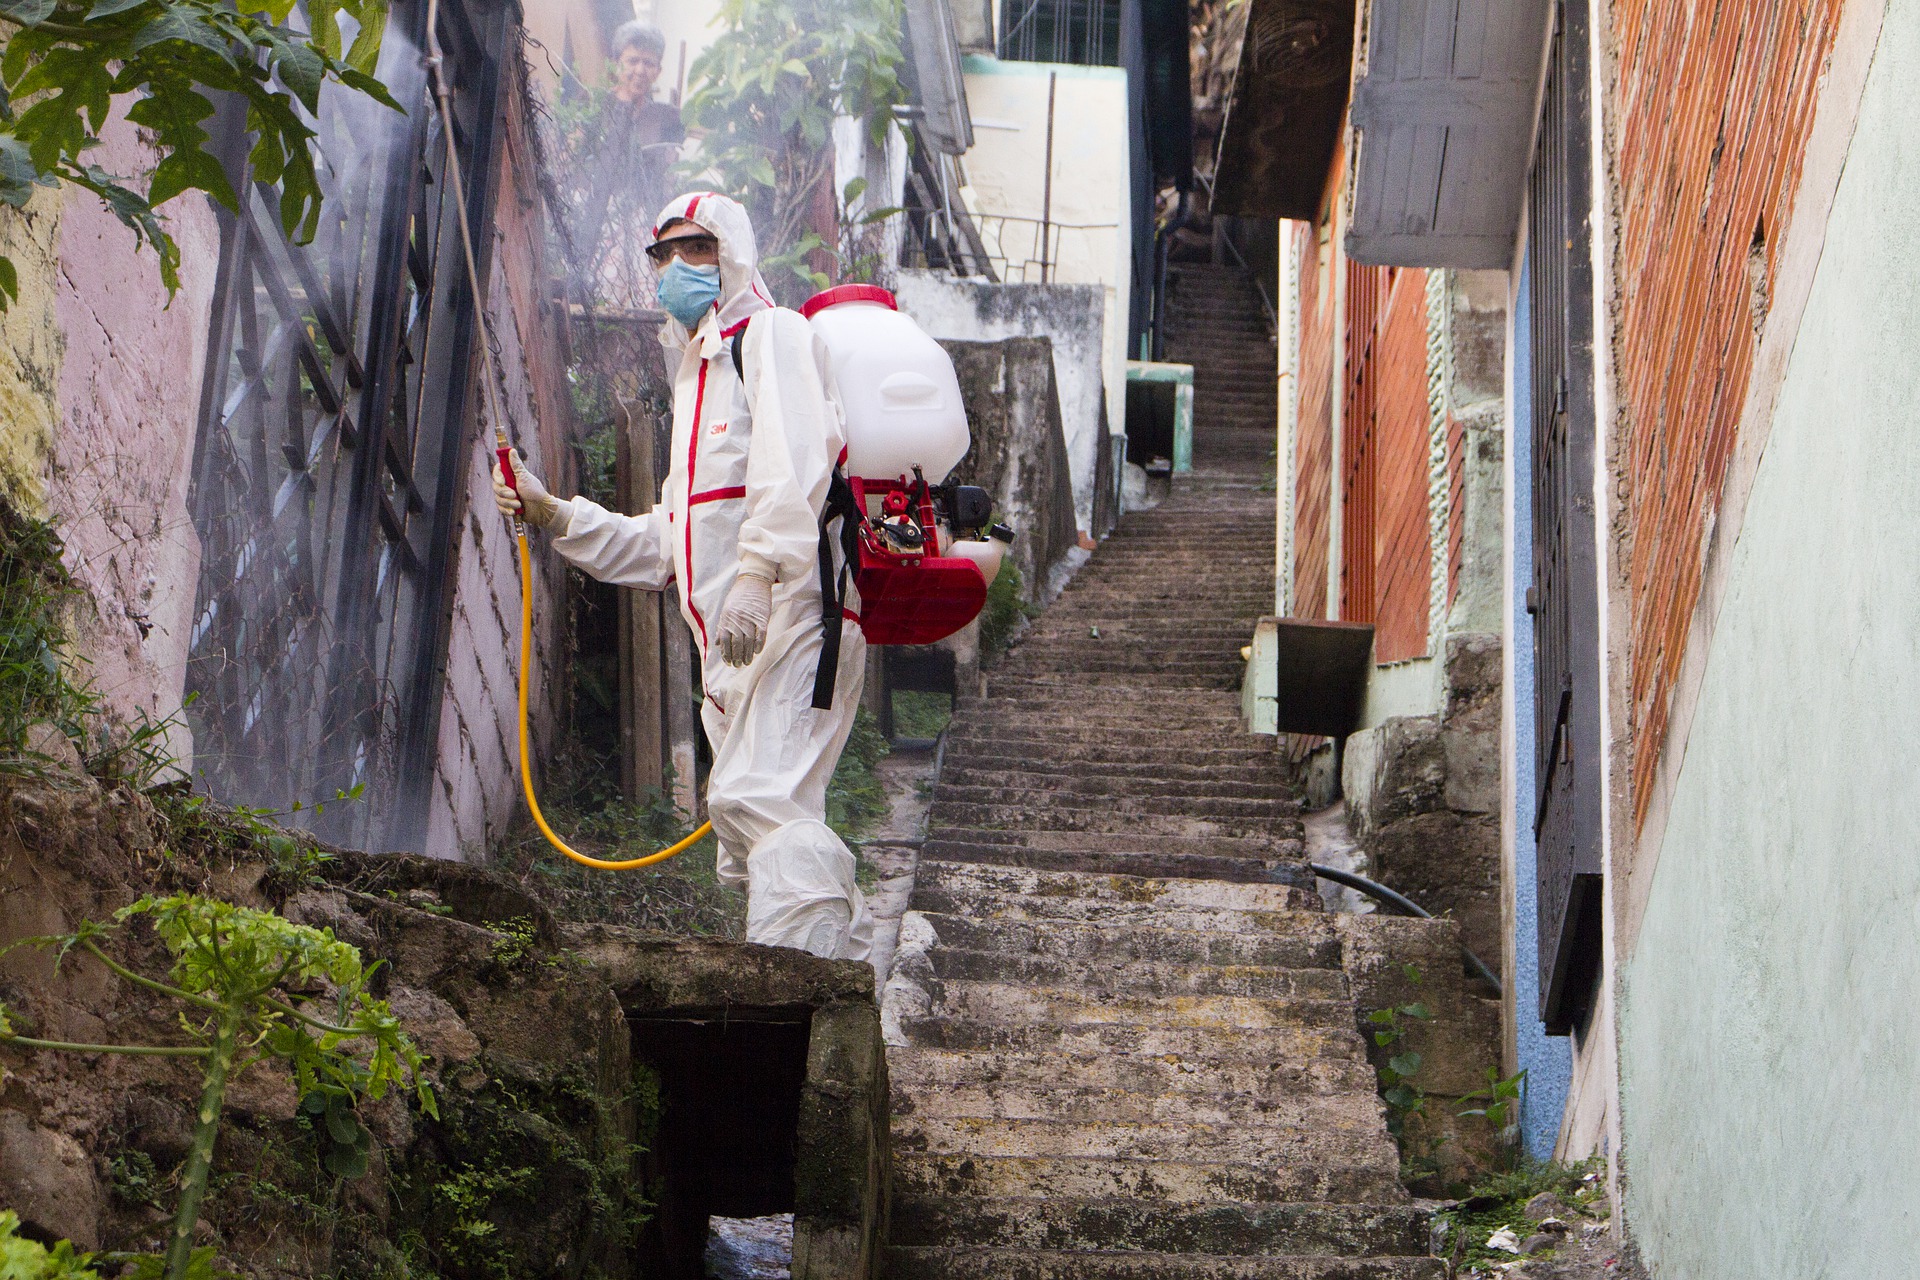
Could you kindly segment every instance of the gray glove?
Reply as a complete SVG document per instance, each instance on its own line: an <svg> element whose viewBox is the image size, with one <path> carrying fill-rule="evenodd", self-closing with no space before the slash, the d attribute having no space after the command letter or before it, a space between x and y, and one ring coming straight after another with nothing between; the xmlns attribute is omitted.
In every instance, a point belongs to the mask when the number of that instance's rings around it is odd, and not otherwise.
<svg viewBox="0 0 1920 1280"><path fill-rule="evenodd" d="M569 504L554 497L539 479L526 467L522 454L516 449L511 453L513 470L518 491L508 486L497 459L492 467L492 483L497 506L503 515L510 517L520 515L530 525L541 529L558 521L564 531L566 521L560 517L571 515Z"/></svg>
<svg viewBox="0 0 1920 1280"><path fill-rule="evenodd" d="M716 624L716 641L725 662L732 666L746 666L763 649L766 640L771 608L772 582L758 574L744 573L738 574L724 602Z"/></svg>

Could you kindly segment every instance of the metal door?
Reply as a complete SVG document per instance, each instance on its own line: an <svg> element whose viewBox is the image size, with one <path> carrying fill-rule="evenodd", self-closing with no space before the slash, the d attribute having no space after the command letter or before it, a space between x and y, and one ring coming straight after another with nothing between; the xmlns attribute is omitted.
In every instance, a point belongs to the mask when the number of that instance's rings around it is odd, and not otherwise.
<svg viewBox="0 0 1920 1280"><path fill-rule="evenodd" d="M1560 8L1548 66L1542 119L1531 177L1529 227L1533 434L1531 487L1534 579L1527 605L1535 615L1536 781L1534 832L1538 847L1540 1015L1551 1034L1567 1034L1589 1011L1600 959L1602 755L1602 709L1599 685L1600 635L1595 506L1596 428L1593 403L1589 22L1584 0L1567 0Z"/></svg>

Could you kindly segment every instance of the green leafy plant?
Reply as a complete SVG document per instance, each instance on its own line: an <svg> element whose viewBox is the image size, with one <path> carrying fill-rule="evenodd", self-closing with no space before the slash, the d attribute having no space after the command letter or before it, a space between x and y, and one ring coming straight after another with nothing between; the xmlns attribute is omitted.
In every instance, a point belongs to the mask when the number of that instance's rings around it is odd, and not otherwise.
<svg viewBox="0 0 1920 1280"><path fill-rule="evenodd" d="M12 1211L0 1210L0 1276L7 1280L99 1280L98 1272L91 1268L91 1255L76 1252L70 1241L60 1240L50 1249L33 1240L18 1235L20 1218Z"/></svg>
<svg viewBox="0 0 1920 1280"><path fill-rule="evenodd" d="M1400 1137L1407 1119L1422 1112L1428 1098L1415 1079L1423 1064L1422 1054L1403 1046L1378 1069L1381 1096L1390 1109L1390 1126L1396 1137ZM1429 1020L1432 1013L1422 1002L1411 1002L1370 1012L1367 1019L1375 1028L1372 1034L1375 1044L1383 1048L1394 1048L1404 1041L1415 1024ZM1410 964L1403 967L1410 981L1417 985L1422 981L1416 967Z"/></svg>
<svg viewBox="0 0 1920 1280"><path fill-rule="evenodd" d="M828 824L842 839L852 843L890 810L885 788L874 771L875 765L890 752L890 748L871 713L863 706L856 710L855 721L827 789L826 818Z"/></svg>
<svg viewBox="0 0 1920 1280"><path fill-rule="evenodd" d="M1527 1074L1525 1070L1503 1079L1496 1068L1488 1067L1485 1072L1488 1086L1463 1096L1460 1102L1480 1104L1456 1112L1460 1117L1485 1117L1499 1132L1503 1141L1512 1142L1517 1136L1518 1115Z"/></svg>
<svg viewBox="0 0 1920 1280"><path fill-rule="evenodd" d="M0 1044L40 1050L194 1058L202 1061L202 1091L192 1143L179 1175L180 1194L161 1272L167 1280L184 1280L211 1263L211 1252L192 1249L192 1233L206 1191L228 1080L264 1058L288 1062L303 1097L324 1096L328 1129L339 1142L354 1099L382 1097L389 1087L410 1079L423 1112L437 1117L436 1102L421 1072L422 1058L386 1005L368 994L369 971L356 948L321 930L293 923L276 914L193 895L143 898L116 913L111 923L85 922L73 934L29 939L19 944L56 948L61 962L77 949L132 986L186 1006L180 1021L190 1043L171 1045L80 1044L17 1035L0 1005ZM148 922L174 961L167 982L145 977L115 959L101 944L119 928L137 920ZM363 1161L330 1164L341 1177L364 1171ZM332 1128L337 1107L343 1119L341 1130ZM362 1146L357 1129L345 1145Z"/></svg>
<svg viewBox="0 0 1920 1280"><path fill-rule="evenodd" d="M399 110L386 88L372 76L387 18L387 0L315 0L306 7L310 33L294 28L295 0L0 0L5 45L0 57L0 203L24 209L35 188L69 183L95 193L141 241L152 244L169 294L178 289L179 251L155 210L184 191L198 189L237 213L239 199L218 157L209 149L206 123L216 112L207 92L235 94L245 103L252 178L280 190L279 215L286 232L305 243L317 229L321 196L306 118L317 112L321 86L330 80ZM147 130L160 158L139 192L136 178L111 174L88 159L117 99L132 98L127 118ZM0 257L0 306L18 295L17 268Z"/></svg>
<svg viewBox="0 0 1920 1280"><path fill-rule="evenodd" d="M1023 589L1023 576L1010 558L1003 560L994 581L990 584L987 599L979 619L979 643L983 656L990 660L996 659L1006 652L1021 622L1037 615L1039 611L1025 601Z"/></svg>
<svg viewBox="0 0 1920 1280"><path fill-rule="evenodd" d="M895 109L907 100L900 74L904 58L899 37L903 24L901 0L723 0L719 21L722 32L690 68L694 88L683 109L689 124L704 133L699 154L685 165L685 174L741 197L759 229L763 264L773 282L792 280L813 289L832 282L809 266L810 255L822 249L845 265L850 258L841 245L828 244L814 222L822 199L834 205L843 241L854 225L883 219L893 210L872 210L856 217L853 212L866 187L858 178L836 193L830 190L834 171L833 124L838 115L863 120L874 143L884 140Z"/></svg>

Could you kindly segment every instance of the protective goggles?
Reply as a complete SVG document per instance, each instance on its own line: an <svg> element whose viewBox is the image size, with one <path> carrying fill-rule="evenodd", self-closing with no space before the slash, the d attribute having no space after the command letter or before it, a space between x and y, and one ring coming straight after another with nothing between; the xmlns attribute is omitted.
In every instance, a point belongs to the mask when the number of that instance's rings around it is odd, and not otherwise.
<svg viewBox="0 0 1920 1280"><path fill-rule="evenodd" d="M703 257L717 257L719 246L717 238L711 235L687 235L660 240L646 247L645 253L656 267L663 267L676 256L686 257L690 254Z"/></svg>

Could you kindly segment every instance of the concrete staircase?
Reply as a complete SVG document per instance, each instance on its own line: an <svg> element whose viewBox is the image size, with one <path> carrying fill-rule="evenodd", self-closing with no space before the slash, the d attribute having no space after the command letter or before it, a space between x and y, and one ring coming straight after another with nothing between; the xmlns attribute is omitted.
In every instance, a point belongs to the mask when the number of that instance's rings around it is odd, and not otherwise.
<svg viewBox="0 0 1920 1280"><path fill-rule="evenodd" d="M1239 649L1271 602L1274 500L1264 491L1272 399L1263 436L1213 407L1201 381L1196 472L1153 512L1131 514L990 678L984 696L958 706L884 1005L893 1093L894 1186L888 1276L909 1280L1439 1280L1445 1263L1427 1256L1427 1219L1404 1192L1342 965L1342 940L1302 864L1299 812L1264 741L1241 733L1238 716Z"/></svg>

